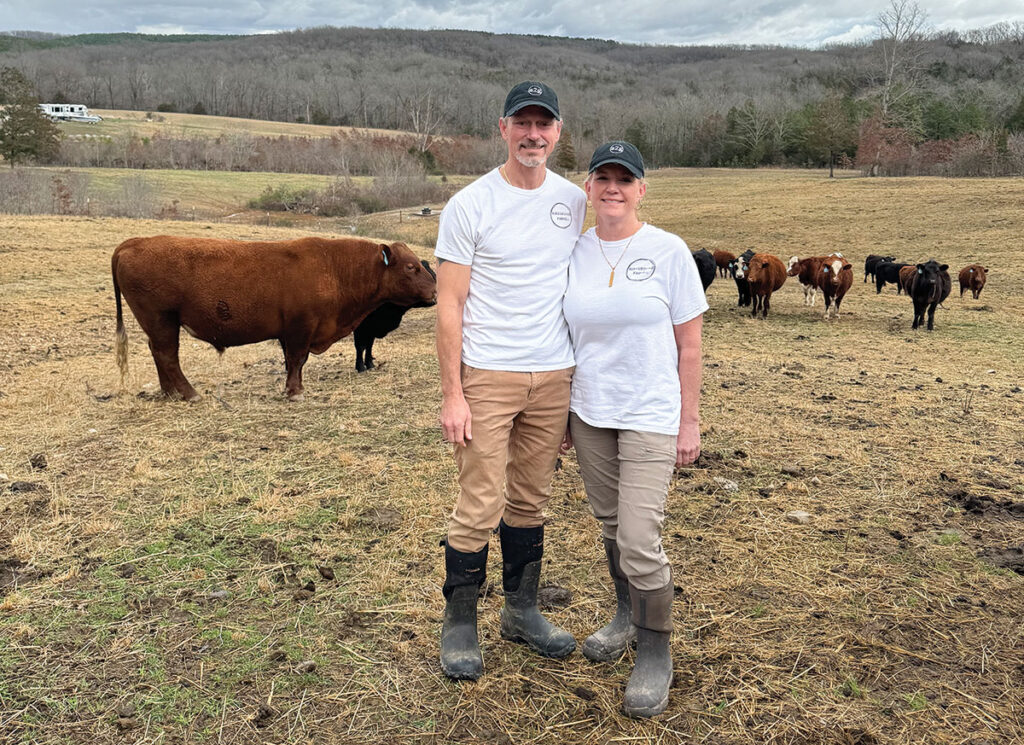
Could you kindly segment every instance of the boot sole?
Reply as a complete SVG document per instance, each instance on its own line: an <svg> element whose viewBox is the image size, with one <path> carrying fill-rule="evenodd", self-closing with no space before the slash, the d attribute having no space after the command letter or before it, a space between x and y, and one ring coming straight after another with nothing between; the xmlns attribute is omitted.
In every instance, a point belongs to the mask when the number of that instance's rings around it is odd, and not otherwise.
<svg viewBox="0 0 1024 745"><path fill-rule="evenodd" d="M568 656L575 650L576 646L575 641L562 649L552 652L542 649L523 636L501 632L501 637L508 641L525 645L538 654L544 657L554 659L561 659Z"/></svg>

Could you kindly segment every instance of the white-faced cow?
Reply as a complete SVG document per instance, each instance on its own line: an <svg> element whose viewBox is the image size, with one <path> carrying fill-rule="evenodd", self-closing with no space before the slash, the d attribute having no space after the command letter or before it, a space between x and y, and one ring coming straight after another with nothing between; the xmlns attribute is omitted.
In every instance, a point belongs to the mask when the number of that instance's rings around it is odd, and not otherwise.
<svg viewBox="0 0 1024 745"><path fill-rule="evenodd" d="M127 370L127 340L122 317L121 293L149 340L162 392L189 400L199 396L181 371L178 358L179 328L220 350L276 338L283 348L287 373L286 392L290 400L302 399L302 369L310 353L320 354L349 333L373 310L386 302L402 305L436 301L436 281L404 243L384 244L362 239L332 239L313 237L277 242L251 242L166 236L129 239L116 248L111 261L117 316L117 359L123 377Z"/></svg>
<svg viewBox="0 0 1024 745"><path fill-rule="evenodd" d="M828 320L830 313L830 306L834 303L835 317L838 321L840 314L840 307L842 300L852 285L853 280L852 265L840 256L828 256L822 261L817 283L823 294L825 303L824 318Z"/></svg>

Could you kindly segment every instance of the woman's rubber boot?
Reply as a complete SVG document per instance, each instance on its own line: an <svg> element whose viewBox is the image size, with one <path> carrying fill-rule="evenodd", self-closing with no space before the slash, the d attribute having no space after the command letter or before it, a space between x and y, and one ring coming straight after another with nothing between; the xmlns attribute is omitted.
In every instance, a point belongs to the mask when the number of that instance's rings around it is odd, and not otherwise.
<svg viewBox="0 0 1024 745"><path fill-rule="evenodd" d="M672 625L671 608L674 586L670 583L656 591L642 591L630 585L633 621L637 628L637 653L635 665L624 694L623 712L630 717L651 717L663 712L667 705L672 678L672 663L669 646Z"/></svg>
<svg viewBox="0 0 1024 745"><path fill-rule="evenodd" d="M593 661L604 662L618 659L630 644L636 640L637 631L632 622L631 603L628 580L622 572L619 563L620 555L616 540L604 538L604 546L610 575L613 581L617 602L615 615L609 623L586 638L581 647L582 655Z"/></svg>
<svg viewBox="0 0 1024 745"><path fill-rule="evenodd" d="M502 638L525 644L544 657L561 658L572 653L576 645L572 635L552 624L541 615L537 606L537 599L543 551L543 526L528 528L515 528L500 522L499 529L503 558L503 585L505 600L500 616L501 620L500 631Z"/></svg>
<svg viewBox="0 0 1024 745"><path fill-rule="evenodd" d="M440 645L440 661L443 672L450 678L476 680L483 674L483 663L477 636L477 601L480 587L486 577L487 546L475 553L464 553L445 545L446 578L443 593L446 600Z"/></svg>

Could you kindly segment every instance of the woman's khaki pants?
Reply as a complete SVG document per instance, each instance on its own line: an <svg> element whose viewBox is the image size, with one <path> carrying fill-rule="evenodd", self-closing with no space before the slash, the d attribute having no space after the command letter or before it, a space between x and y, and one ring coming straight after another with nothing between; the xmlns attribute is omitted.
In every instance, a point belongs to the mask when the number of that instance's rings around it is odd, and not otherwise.
<svg viewBox="0 0 1024 745"><path fill-rule="evenodd" d="M668 559L662 547L661 533L669 484L676 458L676 436L662 434L592 427L570 412L569 425L586 493L595 516L602 524L604 537L617 543L620 554L620 569L635 588L645 591L660 590L669 583L671 574Z"/></svg>

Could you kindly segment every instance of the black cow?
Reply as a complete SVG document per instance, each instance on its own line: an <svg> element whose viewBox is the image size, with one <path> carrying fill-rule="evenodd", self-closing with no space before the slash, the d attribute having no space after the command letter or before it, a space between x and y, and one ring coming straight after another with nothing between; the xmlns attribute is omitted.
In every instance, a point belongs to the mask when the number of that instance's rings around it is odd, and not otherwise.
<svg viewBox="0 0 1024 745"><path fill-rule="evenodd" d="M738 292L738 307L750 306L752 301L748 280L746 278L746 274L749 267L749 262L756 252L752 249L748 249L728 265L730 272L736 283ZM744 268L741 276L737 276L737 270L742 264Z"/></svg>
<svg viewBox="0 0 1024 745"><path fill-rule="evenodd" d="M715 278L716 272L716 263L713 255L704 248L692 253L696 264L703 288L706 291Z"/></svg>
<svg viewBox="0 0 1024 745"><path fill-rule="evenodd" d="M380 306L367 315L352 333L356 352L356 370L360 373L375 367L372 354L372 348L375 340L384 337L399 326L405 313L412 307L429 307L435 304L423 302L409 306L400 306L389 302ZM420 262L430 275L436 279L436 275L426 260Z"/></svg>
<svg viewBox="0 0 1024 745"><path fill-rule="evenodd" d="M897 294L902 294L902 286L899 279L899 269L910 265L906 263L890 261L884 261L877 264L874 268L874 272L876 287L876 294L880 294L882 290L887 283L891 283L897 285Z"/></svg>
<svg viewBox="0 0 1024 745"><path fill-rule="evenodd" d="M916 269L906 284L907 292L914 304L914 319L912 328L916 329L924 323L925 308L928 312L927 328L929 331L933 330L935 307L949 296L951 289L951 279L948 273L948 265L944 264L940 265L936 260L932 259L922 264L917 264Z"/></svg>
<svg viewBox="0 0 1024 745"><path fill-rule="evenodd" d="M879 263L887 261L888 262L895 262L895 257L891 256L883 256L871 254L866 257L865 262L865 275L864 282L866 283L869 275L874 279L876 275L876 268Z"/></svg>

